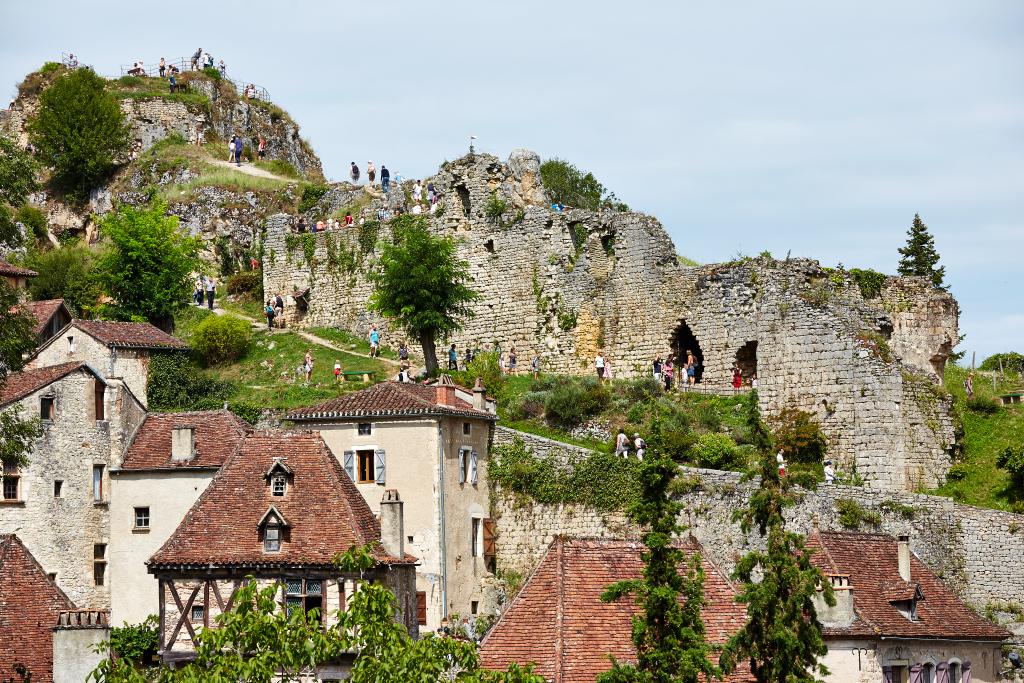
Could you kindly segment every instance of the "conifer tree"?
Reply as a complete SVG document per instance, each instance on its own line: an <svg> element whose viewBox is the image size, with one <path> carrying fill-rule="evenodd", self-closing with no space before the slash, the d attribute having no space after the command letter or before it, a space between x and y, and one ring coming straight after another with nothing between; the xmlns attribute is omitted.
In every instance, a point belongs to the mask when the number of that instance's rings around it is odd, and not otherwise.
<svg viewBox="0 0 1024 683"><path fill-rule="evenodd" d="M930 278L934 287L941 288L943 284L945 268L938 265L940 257L935 247L934 238L918 214L915 214L912 225L908 232L907 245L897 250L902 256L898 266L899 275L910 276L921 276Z"/></svg>
<svg viewBox="0 0 1024 683"><path fill-rule="evenodd" d="M827 653L814 603L817 590L822 589L827 604L835 605L834 593L821 571L812 564L802 535L785 530L783 510L794 503L788 482L780 474L772 452L770 435L760 419L756 392L751 392L747 414L751 440L759 450L761 485L752 493L746 508L738 511L735 516L745 534L755 529L766 539L766 550L749 552L737 564L733 576L743 587L736 601L747 605L747 623L728 642L721 658L722 669L727 672L734 670L738 661L747 660L757 683L812 683L829 672L817 659Z"/></svg>
<svg viewBox="0 0 1024 683"><path fill-rule="evenodd" d="M633 618L632 640L638 656L636 665L613 662L613 668L598 677L598 683L695 683L720 677L718 669L711 659L700 610L704 604L704 574L697 552L687 560L685 553L673 541L683 530L677 519L682 506L670 497L670 487L678 472L678 466L659 452L650 452L638 471L642 495L627 510L630 520L644 529L643 542L647 549L642 555L645 566L641 579L618 582L607 588L600 598L608 603L632 594L641 611ZM687 567L684 575L680 573L680 565ZM655 432L651 440L655 443L659 440Z"/></svg>

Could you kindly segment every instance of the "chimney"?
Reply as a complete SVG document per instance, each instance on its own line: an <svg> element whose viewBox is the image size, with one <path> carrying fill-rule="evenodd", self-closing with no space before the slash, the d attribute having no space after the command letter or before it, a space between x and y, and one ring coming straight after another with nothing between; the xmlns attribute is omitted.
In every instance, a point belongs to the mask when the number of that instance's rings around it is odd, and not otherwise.
<svg viewBox="0 0 1024 683"><path fill-rule="evenodd" d="M454 406L456 397L455 386L450 384L443 384L439 383L435 385L436 397L436 403L440 405L450 406Z"/></svg>
<svg viewBox="0 0 1024 683"><path fill-rule="evenodd" d="M382 499L380 509L381 543L386 551L391 555L398 558L404 558L404 517L403 508L404 504L400 498L398 489L387 489Z"/></svg>
<svg viewBox="0 0 1024 683"><path fill-rule="evenodd" d="M911 558L908 535L900 535L898 538L898 570L901 578L907 582L911 582L911 571L910 566L911 562Z"/></svg>
<svg viewBox="0 0 1024 683"><path fill-rule="evenodd" d="M847 627L851 625L855 616L853 601L853 589L848 575L835 575L826 576L833 590L837 605L829 606L825 601L821 590L815 595L814 602L818 617L822 624L837 627Z"/></svg>
<svg viewBox="0 0 1024 683"><path fill-rule="evenodd" d="M473 390L473 408L477 410L486 412L487 408L486 395L485 390L480 377L477 377Z"/></svg>
<svg viewBox="0 0 1024 683"><path fill-rule="evenodd" d="M178 462L191 461L195 456L194 427L190 426L179 426L172 429L171 438L171 457L172 461Z"/></svg>

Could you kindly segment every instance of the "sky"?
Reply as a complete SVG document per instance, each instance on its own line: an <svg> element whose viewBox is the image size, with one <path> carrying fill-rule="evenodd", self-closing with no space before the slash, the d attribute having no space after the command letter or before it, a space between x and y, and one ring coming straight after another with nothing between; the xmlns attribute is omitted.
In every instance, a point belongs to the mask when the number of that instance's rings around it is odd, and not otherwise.
<svg viewBox="0 0 1024 683"><path fill-rule="evenodd" d="M952 293L960 301L967 359L1024 347L1024 6L1020 0L857 2L794 1L654 2L495 0L419 2L270 2L255 0L165 6L109 1L0 0L0 83L11 97L24 74L70 50L103 75L119 75L120 64L186 57L200 46L226 62L230 76L265 87L274 101L290 112L323 161L328 178L343 178L349 161L383 163L407 178L430 175L441 161L465 154L470 134L478 136L477 149L504 157L518 147L570 161L593 174L632 208L659 217L681 253L704 264L768 250L778 257L791 255L893 273L914 214L919 212L935 237Z"/></svg>

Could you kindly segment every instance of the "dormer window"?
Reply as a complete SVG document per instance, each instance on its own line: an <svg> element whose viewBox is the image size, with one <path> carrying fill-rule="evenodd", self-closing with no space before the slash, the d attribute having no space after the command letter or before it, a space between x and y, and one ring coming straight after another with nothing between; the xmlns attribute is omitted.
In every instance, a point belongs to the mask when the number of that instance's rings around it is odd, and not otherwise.
<svg viewBox="0 0 1024 683"><path fill-rule="evenodd" d="M925 599L919 584L902 584L904 585L891 587L889 590L889 603L907 619L910 621L917 621L917 611L918 603Z"/></svg>
<svg viewBox="0 0 1024 683"><path fill-rule="evenodd" d="M280 552L280 536L281 530L280 526L268 524L265 528L264 535L264 552Z"/></svg>
<svg viewBox="0 0 1024 683"><path fill-rule="evenodd" d="M277 497L283 497L287 491L289 479L291 478L292 472L281 458L274 458L273 464L264 476L268 483L271 491L271 495Z"/></svg>
<svg viewBox="0 0 1024 683"><path fill-rule="evenodd" d="M275 553L280 552L283 541L287 541L287 530L289 525L287 521L275 507L271 506L260 521L258 527L263 544L263 551L267 553Z"/></svg>
<svg viewBox="0 0 1024 683"><path fill-rule="evenodd" d="M287 477L282 473L277 473L271 477L271 490L273 496L284 496L287 488Z"/></svg>

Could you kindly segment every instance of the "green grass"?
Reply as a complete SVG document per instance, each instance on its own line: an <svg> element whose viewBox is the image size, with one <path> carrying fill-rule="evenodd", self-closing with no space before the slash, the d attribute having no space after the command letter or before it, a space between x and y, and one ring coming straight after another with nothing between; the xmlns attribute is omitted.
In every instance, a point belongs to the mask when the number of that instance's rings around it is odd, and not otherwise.
<svg viewBox="0 0 1024 683"><path fill-rule="evenodd" d="M298 180L302 179L301 175L290 162L279 159L273 159L262 161L256 161L254 165L257 167L279 176Z"/></svg>
<svg viewBox="0 0 1024 683"><path fill-rule="evenodd" d="M313 328L308 331L312 334L332 342L347 349L361 353L368 354L370 349L368 338L359 336L345 330L334 328ZM398 356L396 348L381 345L381 357L397 360Z"/></svg>
<svg viewBox="0 0 1024 683"><path fill-rule="evenodd" d="M953 478L933 493L951 497L960 502L983 507L1008 510L1011 506L1007 490L1009 475L995 465L997 456L1009 446L1020 446L1024 441L1024 404L1001 407L993 414L983 414L967 409L963 382L968 370L950 364L945 372L945 386L954 398L956 412L962 421L964 432L964 455L951 471ZM991 377L977 372L974 383L975 396L987 400L1021 386L1020 377L1008 374L1008 381L998 384L994 392Z"/></svg>
<svg viewBox="0 0 1024 683"><path fill-rule="evenodd" d="M239 296L228 299L226 298L218 300L220 304L226 311L248 317L262 323L265 319L264 308L265 304L255 298L247 296Z"/></svg>
<svg viewBox="0 0 1024 683"><path fill-rule="evenodd" d="M207 96L199 92L190 92L186 90L182 92L170 93L168 80L159 78L124 76L119 79L112 81L108 84L108 91L121 99L145 100L150 99L161 99L167 101L181 102L187 106L208 110L210 102Z"/></svg>
<svg viewBox="0 0 1024 683"><path fill-rule="evenodd" d="M696 267L701 265L700 263L690 258L686 257L682 255L677 255L677 259L680 264L684 266L691 267Z"/></svg>

